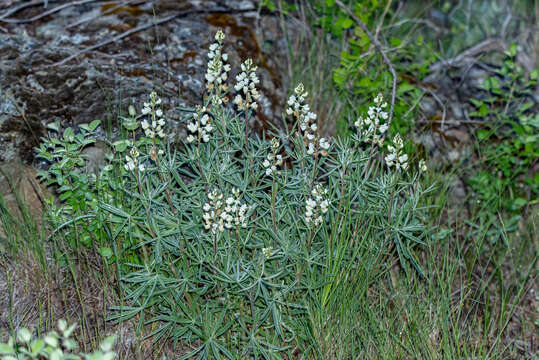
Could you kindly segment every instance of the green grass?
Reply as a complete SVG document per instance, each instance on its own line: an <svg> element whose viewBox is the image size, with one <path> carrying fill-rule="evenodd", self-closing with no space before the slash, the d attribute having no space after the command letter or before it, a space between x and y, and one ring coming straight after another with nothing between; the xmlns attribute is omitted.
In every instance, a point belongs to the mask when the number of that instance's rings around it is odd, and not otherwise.
<svg viewBox="0 0 539 360"><path fill-rule="evenodd" d="M537 328L533 315L533 295L530 291L537 279L537 206L532 205L522 210L522 217L493 207L491 202L476 202L477 198L469 195L462 204L453 202L450 187L455 177L475 175L474 171L457 165L428 180L437 183L436 195L430 199L437 210L431 215L429 228L438 229L431 233L421 257L421 264L425 265L426 278L420 278L416 273L404 272L400 268L386 264L379 283L375 287L360 273L347 274L346 287L336 289L333 301L328 301L329 307L321 307L320 300L315 298L310 306L310 330L305 332L305 349L322 358L424 358L429 359L476 358L531 358L537 350L533 344ZM293 59L294 76L305 79L306 83L319 84L317 93L325 109L340 109L339 114L332 114L325 129L329 132L347 133L362 107L362 100L357 93L342 90L326 76L338 68L342 48L350 49L340 37L334 37L314 26L306 48L295 48L291 54L324 54L317 56L299 56ZM414 76L424 76L421 67L437 59L433 46L418 46L412 66ZM403 44L415 45L415 34L405 27L401 33L391 30L391 36L400 38ZM364 62L351 69L365 76L369 71L380 72L384 65ZM405 68L410 69L406 47L392 53L396 66L404 59ZM398 100L407 104L406 114L414 116L414 98L398 96ZM394 124L397 129L408 129L407 120L396 117ZM475 146L481 151L490 151L484 141L476 140ZM505 199L507 193L499 193L497 202L512 201L516 196ZM516 172L528 173L527 165L521 162ZM481 191L494 193L495 189L484 183ZM510 155L515 158L523 157L516 147ZM379 13L363 14L367 18L374 16L379 18ZM387 96L390 87L381 86ZM486 172L495 173L496 169L488 168ZM437 7L433 2L426 7ZM452 41L450 36L442 41Z"/></svg>
<svg viewBox="0 0 539 360"><path fill-rule="evenodd" d="M511 340L525 339L536 329L533 316L520 307L529 289L536 281L537 245L534 236L537 231L536 217L522 223L518 234L508 235L500 221L488 221L486 209L478 209L475 216L467 220L447 217L447 194L443 188L444 178L438 178L439 192L429 198L439 215L434 214L431 220L434 230L420 256L426 276L422 278L415 272L404 273L394 258L389 257L387 262L382 264L368 263L367 268L380 268L378 272L358 271L342 271L325 287L312 291L306 303L308 316L297 322L294 329L299 337L297 353L299 357L332 359L367 358L395 359L408 358L443 359L474 358L524 358L532 354L519 350ZM2 211L2 225L11 236L9 241L3 240L2 245L16 245L17 252L4 251L3 269L7 272L9 263L15 264L41 257L52 242L37 248L29 241L22 242L21 231L32 227L15 225L32 225L9 217L9 213ZM108 309L90 309L98 313L103 310L101 326L88 319L89 311L82 311L70 318L82 325L76 337L90 348L114 328L105 325ZM53 327L56 319L70 314L58 312L49 301L40 306L38 329L43 332ZM88 291L81 283L81 274L89 272L88 267L77 265L73 263L64 265L72 275L63 279L64 285L75 288L75 293ZM51 278L58 282L61 268L53 264L42 265L36 264L34 271L44 279ZM9 281L24 281L17 273L24 265L9 268ZM24 233L25 239L44 244L38 232ZM512 316L519 319L518 326L510 321ZM112 280L108 285L112 292L116 285ZM209 327L217 320L209 318ZM9 309L15 314L23 309ZM148 335L151 328L142 331ZM75 255L82 257L83 250Z"/></svg>

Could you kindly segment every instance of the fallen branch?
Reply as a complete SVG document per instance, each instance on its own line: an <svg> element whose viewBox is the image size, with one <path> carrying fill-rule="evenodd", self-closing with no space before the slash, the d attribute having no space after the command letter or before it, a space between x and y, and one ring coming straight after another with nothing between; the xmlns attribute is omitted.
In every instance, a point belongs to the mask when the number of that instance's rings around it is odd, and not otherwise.
<svg viewBox="0 0 539 360"><path fill-rule="evenodd" d="M81 0L77 1L73 1L69 3L63 4L51 9L46 11L31 18L23 19L7 19L5 14L0 17L0 22L9 23L24 23L33 22L69 7L77 5L80 5L88 3L98 1L96 0ZM39 0L38 2L34 2L27 4L26 8L31 5L38 5L44 2ZM12 14L6 15L8 16Z"/></svg>
<svg viewBox="0 0 539 360"><path fill-rule="evenodd" d="M212 9L188 9L167 17L148 23L142 25L124 32L114 37L83 49L60 61L50 65L53 66L62 65L76 58L81 55L104 46L118 41L138 32L145 30L154 26L160 25L179 17L184 17L187 15L199 13L229 13L232 11L239 13L254 11L257 9L255 8L237 10L218 8Z"/></svg>
<svg viewBox="0 0 539 360"><path fill-rule="evenodd" d="M0 19L2 19L12 15L26 8L40 5L45 4L45 0L36 0L31 2L20 5L8 10L0 16Z"/></svg>
<svg viewBox="0 0 539 360"><path fill-rule="evenodd" d="M484 40L477 44L467 49L461 53L454 57L449 59L439 61L431 65L429 69L431 73L432 72L436 73L444 68L451 67L460 67L466 64L471 60L475 61L475 57L482 53L493 51L502 51L506 50L507 46L505 42L501 39L490 38Z"/></svg>
<svg viewBox="0 0 539 360"><path fill-rule="evenodd" d="M70 29L78 26L85 23L90 22L102 16L105 16L110 14L117 10L129 5L136 5L139 3L147 2L144 0L127 0L110 8L106 10L103 14L99 13L98 14L88 18L84 18L77 21L68 25L65 29Z"/></svg>
<svg viewBox="0 0 539 360"><path fill-rule="evenodd" d="M373 35L362 21L345 5L339 0L336 0L335 3L345 11L362 29L367 35L378 51L382 56L384 62L388 67L393 79L391 102L389 117L388 122L388 126L390 125L393 117L395 100L396 95L397 75L394 69L393 65L382 48L382 46L378 40Z"/></svg>

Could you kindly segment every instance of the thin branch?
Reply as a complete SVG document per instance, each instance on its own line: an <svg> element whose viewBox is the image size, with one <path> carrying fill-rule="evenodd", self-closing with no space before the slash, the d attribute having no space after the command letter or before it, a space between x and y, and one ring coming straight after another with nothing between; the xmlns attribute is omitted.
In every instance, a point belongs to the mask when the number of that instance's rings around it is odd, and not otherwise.
<svg viewBox="0 0 539 360"><path fill-rule="evenodd" d="M12 15L26 8L40 5L44 4L44 0L36 0L31 2L20 5L12 8L0 15L0 19L2 19Z"/></svg>
<svg viewBox="0 0 539 360"><path fill-rule="evenodd" d="M66 29L70 29L74 27L80 26L82 24L93 21L94 20L99 17L108 15L114 12L114 11L131 4L136 5L136 4L145 2L147 1L141 0L127 0L112 7L108 9L101 14L101 13L92 16L88 18L83 18L73 23L69 24L66 28Z"/></svg>
<svg viewBox="0 0 539 360"><path fill-rule="evenodd" d="M239 10L218 8L217 8L212 9L188 9L158 20L150 22L129 30L109 39L83 49L75 53L60 61L50 65L53 66L62 65L76 58L81 55L104 46L118 41L138 32L145 30L154 26L160 25L179 17L185 17L186 15L200 13L228 13L233 12L240 13L254 11L257 9L253 8Z"/></svg>
<svg viewBox="0 0 539 360"><path fill-rule="evenodd" d="M377 39L380 32L381 28L383 24L388 11L389 11L390 5L391 7L392 0L388 0L385 7L383 12L381 16L377 27L374 35L374 38Z"/></svg>
<svg viewBox="0 0 539 360"><path fill-rule="evenodd" d="M378 51L381 55L385 64L387 65L391 74L393 78L390 112L388 122L388 126L390 125L393 117L395 100L396 95L397 75L395 71L394 67L392 63L387 56L380 43L373 35L362 21L345 5L340 0L336 0L335 3L345 11L362 29L367 35Z"/></svg>
<svg viewBox="0 0 539 360"><path fill-rule="evenodd" d="M35 16L31 18L23 19L7 19L5 14L0 17L0 22L9 23L24 23L33 22L47 16L62 10L68 7L84 4L97 1L99 0L80 0L78 1L73 1L69 3L63 4ZM36 1L30 4L38 5L44 1L40 1L36 3Z"/></svg>
<svg viewBox="0 0 539 360"><path fill-rule="evenodd" d="M482 53L493 51L503 51L507 48L507 44L502 39L496 38L487 38L479 43L465 50L459 54L452 58L444 60L439 61L435 63L430 66L430 72L438 72L444 68L453 67L459 67L464 65L471 59Z"/></svg>

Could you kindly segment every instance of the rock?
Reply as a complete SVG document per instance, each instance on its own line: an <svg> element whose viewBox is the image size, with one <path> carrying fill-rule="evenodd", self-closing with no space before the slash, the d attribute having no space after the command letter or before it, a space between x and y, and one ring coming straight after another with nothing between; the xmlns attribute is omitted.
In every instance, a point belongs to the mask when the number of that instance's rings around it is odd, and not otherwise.
<svg viewBox="0 0 539 360"><path fill-rule="evenodd" d="M23 215L26 212L30 220L34 221L40 226L43 213L43 208L45 200L51 196L45 186L39 183L36 177L36 170L29 166L21 163L20 161L11 161L9 162L0 163L0 189L2 189L2 198L8 212L16 218L22 221L24 220ZM2 229L2 224L0 221L0 236L4 238L5 234Z"/></svg>
<svg viewBox="0 0 539 360"><path fill-rule="evenodd" d="M228 84L233 85L240 63L250 57L258 67L264 103L259 109L256 129L260 131L269 128L268 122L281 125L281 115L288 91L288 81L285 69L288 50L279 17L243 11L256 6L255 2L247 0L209 1L185 1L157 0L152 2L122 6L115 10L109 5L89 4L82 6L71 6L36 23L6 24L7 31L0 40L0 161L19 158L31 163L34 158L33 148L39 145L39 138L44 135L47 123L60 120L63 127L90 122L96 119L109 120L113 127L117 127L117 114L126 113L128 105L133 103L139 112L152 89L158 92L163 101L163 109L172 114L176 105L191 107L200 103L205 90L204 76L207 62L206 52L218 28L226 33L225 47L232 69ZM230 8L230 13L199 13L174 19L85 53L67 63L57 64L63 59L81 50L139 26L193 7L209 9L213 6ZM287 20L288 38L294 40L300 33L297 22ZM5 95L8 90L26 114L21 115ZM184 127L182 119L175 118L176 125ZM184 133L175 128L175 134ZM23 11L18 16L29 15Z"/></svg>
<svg viewBox="0 0 539 360"><path fill-rule="evenodd" d="M471 143L471 139L469 133L469 131L462 129L452 128L454 129L449 129L444 132L445 137L449 140L455 145L459 143L463 144L467 144Z"/></svg>
<svg viewBox="0 0 539 360"><path fill-rule="evenodd" d="M461 200L465 198L466 197L466 193L464 185L462 181L458 178L456 178L452 183L450 187L450 191L451 197L454 200Z"/></svg>
<svg viewBox="0 0 539 360"><path fill-rule="evenodd" d="M96 141L96 143L83 149L82 155L85 159L87 173L99 174L101 169L106 163L106 155L111 153L109 146L105 142L101 141Z"/></svg>

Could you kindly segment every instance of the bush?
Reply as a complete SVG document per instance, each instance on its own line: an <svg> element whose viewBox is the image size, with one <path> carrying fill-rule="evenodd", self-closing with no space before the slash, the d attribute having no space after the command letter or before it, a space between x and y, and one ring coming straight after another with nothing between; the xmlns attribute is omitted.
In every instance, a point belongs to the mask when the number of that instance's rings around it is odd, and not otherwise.
<svg viewBox="0 0 539 360"><path fill-rule="evenodd" d="M363 280L357 296L362 296L385 268L386 259L396 253L402 266L422 273L413 249L425 239L424 217L427 209L421 206L421 198L431 189L423 189L407 155L403 153L403 141L399 134L393 139L385 157L381 156L388 127L384 101L379 95L366 116L355 123L357 134L351 138L333 140L322 137L307 103L307 93L300 83L288 100L287 114L294 122L288 133L270 132L261 138L249 133L249 120L257 106L258 98L256 68L250 59L244 62L236 79L234 104L228 104L231 91L226 84L230 67L222 50L224 35L220 30L210 49L206 78L208 92L203 105L186 111L187 141L176 148L167 140L165 115L158 95L153 92L139 114L131 107L128 117L122 118L128 137L113 142L111 161L101 172L100 181L88 182L91 196L76 195L76 202L88 198L95 199L96 206L88 207L77 217L69 216L69 211L79 207L68 202L68 211L56 210L57 231L67 230L71 236L89 231L101 254L116 265L128 305L116 307L112 320L120 321L138 316L139 328L150 323L154 330L148 335L156 341L164 337L191 347L185 358L257 357L272 358L296 351L299 339L306 336L302 328L310 313L323 311L338 288L345 286L351 278ZM85 165L76 162L70 173L81 174ZM95 227L88 227L87 218L97 219ZM59 187L60 194L69 191L74 194L71 188ZM70 141L64 131L63 142Z"/></svg>

